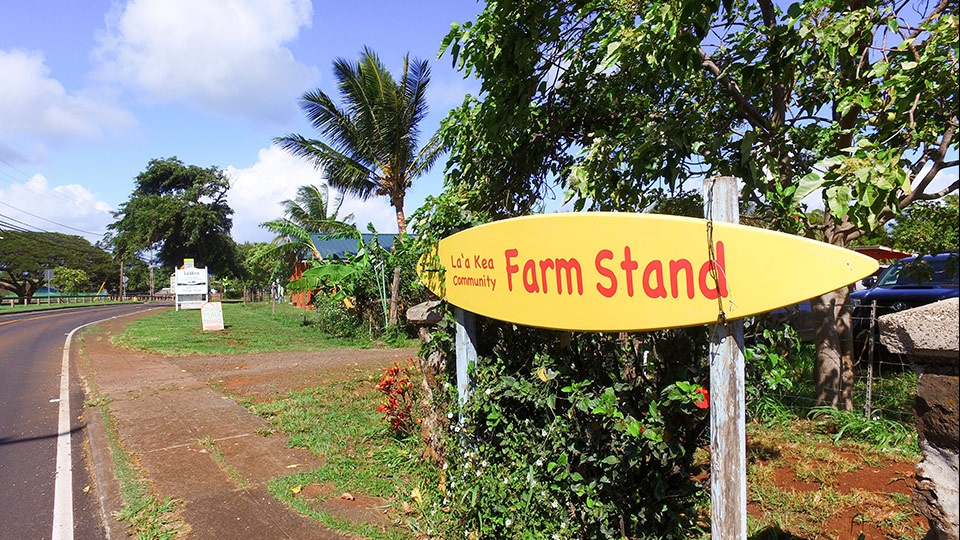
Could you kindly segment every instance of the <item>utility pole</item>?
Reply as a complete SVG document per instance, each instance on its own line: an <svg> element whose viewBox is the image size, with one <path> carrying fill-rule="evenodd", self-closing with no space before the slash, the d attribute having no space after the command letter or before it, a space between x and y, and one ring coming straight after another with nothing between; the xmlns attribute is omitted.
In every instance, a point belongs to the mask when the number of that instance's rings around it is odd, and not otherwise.
<svg viewBox="0 0 960 540"><path fill-rule="evenodd" d="M155 289L154 284L154 255L153 246L151 245L149 250L150 254L149 267L149 276L150 300L153 301L153 298Z"/></svg>

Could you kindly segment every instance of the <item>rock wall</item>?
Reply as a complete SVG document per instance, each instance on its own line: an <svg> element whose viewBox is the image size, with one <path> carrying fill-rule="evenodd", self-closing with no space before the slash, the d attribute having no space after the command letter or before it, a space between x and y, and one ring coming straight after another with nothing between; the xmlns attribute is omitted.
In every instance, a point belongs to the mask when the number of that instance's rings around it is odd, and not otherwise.
<svg viewBox="0 0 960 540"><path fill-rule="evenodd" d="M918 376L915 410L920 447L923 457L917 466L914 502L917 508L930 522L930 530L926 537L930 540L960 540L960 496L958 490L960 475L960 381L960 301L954 298L925 306L880 317L878 321L881 343L890 351L907 357Z"/></svg>

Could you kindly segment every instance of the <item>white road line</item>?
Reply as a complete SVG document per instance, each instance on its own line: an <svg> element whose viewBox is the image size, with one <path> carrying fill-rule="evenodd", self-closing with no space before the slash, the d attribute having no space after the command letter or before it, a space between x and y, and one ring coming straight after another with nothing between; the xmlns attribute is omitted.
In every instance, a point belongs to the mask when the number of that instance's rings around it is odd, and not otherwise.
<svg viewBox="0 0 960 540"><path fill-rule="evenodd" d="M62 357L58 425L57 451L52 534L52 540L73 540L74 536L73 487L72 468L71 432L70 409L70 375L69 371L70 359L70 346L73 335L79 330L88 326L132 314L128 313L95 321L76 327L67 334Z"/></svg>
<svg viewBox="0 0 960 540"><path fill-rule="evenodd" d="M57 449L52 536L52 540L73 540L72 459L71 440L70 403L70 375L69 371L70 357L70 346L73 335L82 326L74 329L67 335L62 356L59 408Z"/></svg>

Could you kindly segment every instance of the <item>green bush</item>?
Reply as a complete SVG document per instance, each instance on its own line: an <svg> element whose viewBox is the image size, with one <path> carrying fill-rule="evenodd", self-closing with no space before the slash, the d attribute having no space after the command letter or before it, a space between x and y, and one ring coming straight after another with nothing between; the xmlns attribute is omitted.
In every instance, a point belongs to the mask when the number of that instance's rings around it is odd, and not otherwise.
<svg viewBox="0 0 960 540"><path fill-rule="evenodd" d="M677 330L630 336L625 340L610 334L585 333L571 335L483 320L477 322L481 356L471 373L476 386L457 420L452 413L445 443L446 482L443 505L450 509L447 537L494 538L681 538L694 528L697 502L706 496L691 478L694 450L706 441L708 420L702 388L707 341L706 329Z"/></svg>

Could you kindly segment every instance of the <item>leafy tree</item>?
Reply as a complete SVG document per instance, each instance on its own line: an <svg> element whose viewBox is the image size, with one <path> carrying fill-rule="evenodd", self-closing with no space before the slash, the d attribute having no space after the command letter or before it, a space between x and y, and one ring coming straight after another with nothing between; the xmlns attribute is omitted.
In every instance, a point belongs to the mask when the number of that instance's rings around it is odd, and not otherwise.
<svg viewBox="0 0 960 540"><path fill-rule="evenodd" d="M89 276L84 270L64 267L62 266L54 269L54 278L53 282L63 293L70 294L75 294L83 291L90 286L90 280Z"/></svg>
<svg viewBox="0 0 960 540"><path fill-rule="evenodd" d="M3 238L0 242L0 290L9 291L17 295L19 301L30 301L35 292L45 284L45 269L69 268L86 273L90 279L97 282L111 280L114 268L109 254L81 237L59 233L24 232L4 231ZM115 284L118 278L113 278Z"/></svg>
<svg viewBox="0 0 960 540"><path fill-rule="evenodd" d="M238 272L240 268L236 245L230 235L233 212L225 200L230 181L218 167L203 168L184 164L176 157L151 160L146 169L135 178L136 187L130 197L114 215L116 221L107 227L114 233L112 244L116 258L130 259L147 251L156 251L156 258L163 266L171 269L180 266L185 258L194 258L199 266L206 266L212 274Z"/></svg>
<svg viewBox="0 0 960 540"><path fill-rule="evenodd" d="M939 253L960 250L960 212L958 212L958 198L956 194L952 194L939 201L921 201L909 207L897 219L891 230L891 235L894 247L919 253Z"/></svg>
<svg viewBox="0 0 960 540"><path fill-rule="evenodd" d="M156 289L162 288L169 285L169 276L175 270L171 267L165 267L158 270L151 267L144 261L138 258L124 260L124 276L127 280L125 287L126 294L136 293L140 294L152 292L151 285Z"/></svg>
<svg viewBox="0 0 960 540"><path fill-rule="evenodd" d="M330 184L341 191L355 195L364 200L372 196L386 196L395 210L399 234L406 232L404 202L406 193L413 181L430 169L443 149L438 135L434 133L423 147L419 147L420 123L427 113L426 91L430 78L428 62L404 57L403 71L399 81L395 80L374 51L365 47L357 64L341 58L334 61L334 74L343 103L341 107L321 89L305 93L301 100L301 107L314 128L318 130L325 141L293 134L275 139L276 143L291 153L314 162L317 167L323 167ZM395 274L391 291L391 325L396 323L395 309L399 286L399 274Z"/></svg>
<svg viewBox="0 0 960 540"><path fill-rule="evenodd" d="M263 255L273 248L271 244L263 242L250 243L246 242L238 246L242 264L243 271L241 275L233 275L224 278L224 289L241 289L245 296L250 292L260 293L269 290L272 281L276 277L280 265L278 260L272 257Z"/></svg>
<svg viewBox="0 0 960 540"><path fill-rule="evenodd" d="M455 25L443 44L457 66L481 79L483 99L469 98L447 117L442 130L453 148L446 173L449 189L461 194L468 210L499 218L534 212L557 185L563 187L576 209L642 211L691 180L718 175L735 175L743 180L742 202L773 227L843 246L890 220L917 201L937 199L958 189L957 180L940 190L930 189L936 175L957 166L958 17L956 3L945 1L919 4L869 0L844 3L810 0L784 5L768 0L709 3L675 0L661 2L570 0L536 3L507 0L488 4L476 21ZM819 402L843 408L852 408L853 367L848 290L844 288L813 299L817 346L815 374ZM805 221L801 201L819 189L826 211L820 224Z"/></svg>

